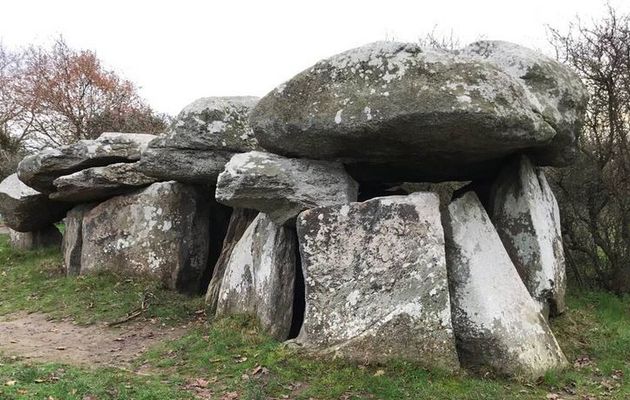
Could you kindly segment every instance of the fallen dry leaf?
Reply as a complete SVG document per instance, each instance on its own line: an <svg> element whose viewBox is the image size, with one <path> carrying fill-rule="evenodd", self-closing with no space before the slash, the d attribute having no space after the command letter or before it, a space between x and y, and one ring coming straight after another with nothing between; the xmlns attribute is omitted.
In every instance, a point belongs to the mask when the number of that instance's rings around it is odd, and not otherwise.
<svg viewBox="0 0 630 400"><path fill-rule="evenodd" d="M4 385L7 386L14 386L17 382L14 380L8 380L10 381L6 381Z"/></svg>

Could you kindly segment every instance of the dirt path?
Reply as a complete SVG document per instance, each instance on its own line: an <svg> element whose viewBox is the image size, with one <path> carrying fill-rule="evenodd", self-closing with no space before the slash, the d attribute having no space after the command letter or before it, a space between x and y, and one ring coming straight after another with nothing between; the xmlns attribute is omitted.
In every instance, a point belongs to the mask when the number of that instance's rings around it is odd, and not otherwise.
<svg viewBox="0 0 630 400"><path fill-rule="evenodd" d="M0 225L0 234L9 234L9 229L5 225L1 224Z"/></svg>
<svg viewBox="0 0 630 400"><path fill-rule="evenodd" d="M128 367L132 361L154 344L174 339L183 335L186 330L182 327L172 328L164 328L145 322L131 323L118 328L111 328L104 326L78 326L70 322L62 322L49 321L44 314L19 314L3 317L0 321L0 350L3 354L43 362L56 362L84 366L105 366Z"/></svg>

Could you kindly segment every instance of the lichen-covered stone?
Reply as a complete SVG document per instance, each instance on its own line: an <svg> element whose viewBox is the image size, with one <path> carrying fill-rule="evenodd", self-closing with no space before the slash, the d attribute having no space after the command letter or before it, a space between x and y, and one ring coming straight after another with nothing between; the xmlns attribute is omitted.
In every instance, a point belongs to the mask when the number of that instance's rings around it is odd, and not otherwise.
<svg viewBox="0 0 630 400"><path fill-rule="evenodd" d="M566 273L558 204L542 170L534 167L527 157L522 156L516 159L505 167L493 185L491 202L492 206L491 217L505 248L532 297L540 304L543 314L555 316L565 311Z"/></svg>
<svg viewBox="0 0 630 400"><path fill-rule="evenodd" d="M103 200L118 195L130 192L149 185L156 182L156 178L150 177L138 171L137 163L118 163L100 167L92 167L67 175L55 179L53 183L55 187L56 191L49 195L50 198L59 201L79 203Z"/></svg>
<svg viewBox="0 0 630 400"><path fill-rule="evenodd" d="M229 222L224 238L221 250L212 272L212 276L207 289L205 300L208 315L215 315L222 282L229 261L234 248L254 219L256 218L258 211L247 209L234 208Z"/></svg>
<svg viewBox="0 0 630 400"><path fill-rule="evenodd" d="M152 141L143 155L140 164L141 170L147 174L163 180L173 179L184 182L213 184L233 154L259 149L248 121L249 113L259 99L255 97L209 97L199 99L184 108L177 117L168 133Z"/></svg>
<svg viewBox="0 0 630 400"><path fill-rule="evenodd" d="M415 193L410 195L376 198L365 202L318 208L305 211L298 216L297 225L306 295L306 307L302 329L297 340L308 348L362 362L378 363L390 360L407 360L429 368L457 369L459 365L451 322L451 314L444 249L444 238L440 217L438 196L432 193Z"/></svg>
<svg viewBox="0 0 630 400"><path fill-rule="evenodd" d="M186 293L194 294L199 292L202 274L207 267L209 240L209 201L210 195L207 191L191 186L171 181L155 183L146 188L130 194L114 197L101 203L86 213L83 219L83 240L81 256L81 275L90 274L102 270L114 271L123 275L147 275L162 279L167 287Z"/></svg>
<svg viewBox="0 0 630 400"><path fill-rule="evenodd" d="M252 222L234 247L228 260L219 291L216 316L247 314L255 316L267 333L279 340L286 340L291 328L295 282L297 240L292 229L275 224L267 215L260 213Z"/></svg>
<svg viewBox="0 0 630 400"><path fill-rule="evenodd" d="M64 260L64 265L67 276L76 276L80 274L81 268L81 257L83 236L82 229L84 215L93 208L97 204L79 204L68 212L64 221L64 229L62 247L62 252Z"/></svg>
<svg viewBox="0 0 630 400"><path fill-rule="evenodd" d="M19 250L35 250L50 247L59 247L61 244L62 236L58 229L53 225L52 224L32 232L21 232L9 229L10 246Z"/></svg>
<svg viewBox="0 0 630 400"><path fill-rule="evenodd" d="M499 374L520 378L536 378L548 371L566 366L567 362L553 334L535 301L529 295L486 212L475 194L470 191L449 204L445 225L447 249L447 263L452 306L453 324L457 341L460 360L463 366L476 370L490 369Z"/></svg>
<svg viewBox="0 0 630 400"><path fill-rule="evenodd" d="M530 96L529 100L533 107L556 132L551 145L531 152L536 158L539 163L563 166L567 165L574 159L576 148L576 134L581 128L588 99L588 93L584 85L576 74L570 69L556 61L540 53L516 44L503 41L484 41L473 42L463 49L462 53L481 60L492 62L504 71L522 82L528 89Z"/></svg>
<svg viewBox="0 0 630 400"><path fill-rule="evenodd" d="M24 158L18 165L18 176L21 181L43 193L49 194L55 190L53 182L58 177L71 174L86 168L107 165L120 162L131 162L139 160L141 154L155 135L135 133L103 133L99 138L92 140L81 140L73 144L54 148L49 148Z"/></svg>
<svg viewBox="0 0 630 400"><path fill-rule="evenodd" d="M549 147L558 133L557 127L548 122L537 97L523 80L510 74L502 65L491 60L479 61L479 55L420 47L415 43L377 42L344 52L321 61L283 84L260 100L250 118L256 137L263 148L278 154L319 159L338 159L347 164L350 174L360 181L431 181L471 179L483 176L500 165L502 158L515 152ZM559 107L567 108L566 114L572 113L578 116L583 110L579 104L562 103Z"/></svg>
<svg viewBox="0 0 630 400"><path fill-rule="evenodd" d="M17 174L12 174L3 180L0 184L0 214L8 227L19 232L30 232L44 229L48 227L53 223L60 221L70 207L68 205L50 200L47 195L40 193L24 184L18 179Z"/></svg>
<svg viewBox="0 0 630 400"><path fill-rule="evenodd" d="M256 209L267 214L275 223L282 224L292 220L301 211L315 207L349 203L357 200L358 185L347 173L342 164L332 162L285 158L274 154L255 151L234 155L218 179L215 194L217 201L232 207Z"/></svg>

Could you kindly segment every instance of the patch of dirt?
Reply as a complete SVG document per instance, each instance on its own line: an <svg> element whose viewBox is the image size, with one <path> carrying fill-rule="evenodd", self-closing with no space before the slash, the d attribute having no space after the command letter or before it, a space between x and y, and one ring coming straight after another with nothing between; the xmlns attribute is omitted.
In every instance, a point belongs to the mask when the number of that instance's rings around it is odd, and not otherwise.
<svg viewBox="0 0 630 400"><path fill-rule="evenodd" d="M9 228L6 226L2 224L0 224L0 234L9 234Z"/></svg>
<svg viewBox="0 0 630 400"><path fill-rule="evenodd" d="M180 337L187 331L186 327L167 328L147 321L130 323L113 328L100 325L80 326L68 321L50 321L45 314L15 314L3 317L0 321L0 351L7 356L13 356L41 362L55 362L81 366L101 367L108 366L126 368L135 359L150 347L160 342L172 340Z"/></svg>

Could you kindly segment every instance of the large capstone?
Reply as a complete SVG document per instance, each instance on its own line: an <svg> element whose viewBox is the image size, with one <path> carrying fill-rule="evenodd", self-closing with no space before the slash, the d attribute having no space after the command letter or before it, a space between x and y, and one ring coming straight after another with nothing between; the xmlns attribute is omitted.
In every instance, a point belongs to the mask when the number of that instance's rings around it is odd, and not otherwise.
<svg viewBox="0 0 630 400"><path fill-rule="evenodd" d="M54 200L77 203L104 200L117 195L128 193L156 182L156 178L150 177L137 170L137 163L118 163L100 167L92 167L67 175L59 177L52 182L57 190L48 196Z"/></svg>
<svg viewBox="0 0 630 400"><path fill-rule="evenodd" d="M47 195L40 193L24 184L18 179L17 174L12 174L3 180L0 184L0 214L8 227L19 232L27 232L38 231L47 228L53 223L60 221L64 216L69 207L68 205L50 200Z"/></svg>
<svg viewBox="0 0 630 400"><path fill-rule="evenodd" d="M218 201L232 207L256 209L267 214L275 223L282 224L292 220L301 211L315 207L349 203L357 199L358 184L347 174L342 164L333 162L286 158L274 154L254 151L235 155L226 166L225 170L219 177L215 194Z"/></svg>
<svg viewBox="0 0 630 400"><path fill-rule="evenodd" d="M287 340L291 327L293 314L294 286L296 267L296 254L297 240L293 230L276 224L261 212L249 226L233 249L227 264L220 287L216 312L216 316L247 314L255 316L267 333L279 340Z"/></svg>
<svg viewBox="0 0 630 400"><path fill-rule="evenodd" d="M531 95L530 102L535 105L535 109L553 128L556 132L551 145L532 151L531 155L540 163L562 166L567 165L573 161L576 150L576 133L580 131L588 98L587 90L580 80L572 70L552 59L540 53L516 44L503 41L484 41L473 42L463 49L462 53L486 62L491 62L497 65L504 71L524 84Z"/></svg>
<svg viewBox="0 0 630 400"><path fill-rule="evenodd" d="M530 84L531 79L516 76L511 66L495 61L491 57L481 60L481 51L450 51L421 47L417 44L390 42L377 42L344 52L321 61L283 84L264 97L254 109L250 120L256 137L263 148L285 156L321 159L338 159L347 164L350 173L360 181L416 181L464 180L482 177L495 170L505 156L521 151L563 150L561 145L574 146L564 140L555 140L558 135L565 137L574 135L584 110L585 92L577 76L555 61L541 56L550 67L546 72L560 71L561 76L552 76L564 91L559 91L560 103L550 98L546 102L540 83ZM558 119L548 120L546 115L556 115ZM549 157L541 163L557 161ZM570 124L562 125L563 120L571 120Z"/></svg>
<svg viewBox="0 0 630 400"><path fill-rule="evenodd" d="M534 167L527 157L522 156L516 159L505 167L493 186L491 203L492 207L491 214L493 222L510 257L532 297L539 302L544 315L557 315L565 311L566 273L558 204L542 170Z"/></svg>
<svg viewBox="0 0 630 400"><path fill-rule="evenodd" d="M21 232L9 229L10 246L18 250L35 250L50 247L54 247L59 248L62 241L62 235L54 225L51 224L35 231L27 232Z"/></svg>
<svg viewBox="0 0 630 400"><path fill-rule="evenodd" d="M73 144L54 148L49 148L24 158L18 165L18 176L21 181L43 193L52 193L55 189L53 182L58 177L71 174L86 168L107 165L120 162L131 162L139 160L141 154L155 135L134 133L103 133L99 138L92 140L81 140Z"/></svg>
<svg viewBox="0 0 630 400"><path fill-rule="evenodd" d="M447 261L454 327L461 361L464 366L481 371L489 369L499 374L521 378L535 378L543 375L548 371L566 366L566 360L537 303L532 299L517 272L485 210L475 194L470 191L449 204L446 225Z"/></svg>
<svg viewBox="0 0 630 400"><path fill-rule="evenodd" d="M363 362L378 363L390 360L407 360L429 368L457 369L459 365L452 326L444 247L444 238L440 217L438 196L432 193L415 193L410 195L376 198L365 202L318 208L305 211L298 216L297 225L306 295L306 307L302 329L297 340L317 352L334 353L344 358Z"/></svg>
<svg viewBox="0 0 630 400"><path fill-rule="evenodd" d="M147 174L163 180L175 180L185 182L208 184L214 183L233 154L259 149L248 119L251 110L259 99L255 97L210 97L199 99L184 108L177 117L168 133L151 142L142 157L140 165L141 170Z"/></svg>
<svg viewBox="0 0 630 400"><path fill-rule="evenodd" d="M89 274L104 270L114 271L122 275L145 275L162 279L166 286L181 292L194 294L199 292L203 273L207 266L209 242L209 201L210 193L206 190L172 181L157 183L131 194L114 197L101 203L85 214L82 229L81 274Z"/></svg>

